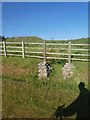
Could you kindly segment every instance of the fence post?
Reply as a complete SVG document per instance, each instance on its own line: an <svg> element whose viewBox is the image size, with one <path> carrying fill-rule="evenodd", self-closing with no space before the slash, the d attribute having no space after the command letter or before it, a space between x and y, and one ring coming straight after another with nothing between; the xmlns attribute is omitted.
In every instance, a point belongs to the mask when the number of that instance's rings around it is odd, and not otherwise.
<svg viewBox="0 0 90 120"><path fill-rule="evenodd" d="M43 46L43 52L44 62L46 62L46 44L44 39Z"/></svg>
<svg viewBox="0 0 90 120"><path fill-rule="evenodd" d="M71 42L69 42L68 54L68 63L71 63Z"/></svg>
<svg viewBox="0 0 90 120"><path fill-rule="evenodd" d="M23 40L22 43L22 57L25 58L25 48Z"/></svg>
<svg viewBox="0 0 90 120"><path fill-rule="evenodd" d="M3 42L4 52L4 56L7 57L6 46L6 44L4 40Z"/></svg>

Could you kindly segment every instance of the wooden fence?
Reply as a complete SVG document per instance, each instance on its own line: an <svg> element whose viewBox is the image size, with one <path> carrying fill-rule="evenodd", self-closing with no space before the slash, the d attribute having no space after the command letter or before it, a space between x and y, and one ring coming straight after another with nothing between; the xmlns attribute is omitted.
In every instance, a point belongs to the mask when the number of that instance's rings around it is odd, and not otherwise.
<svg viewBox="0 0 90 120"><path fill-rule="evenodd" d="M21 42L8 42L3 41L1 42L0 43L0 56L6 56L4 57L11 56L20 56L24 58L30 57L37 58L42 58L45 62L48 59L61 59L61 60L63 59L68 60L69 64L71 61L71 60L86 61L90 61L89 56L90 58L90 53L89 55L90 50L89 48L90 44L74 44L70 42L68 43L61 43L63 44L59 43L46 43L45 41L41 43L24 42L23 41Z"/></svg>

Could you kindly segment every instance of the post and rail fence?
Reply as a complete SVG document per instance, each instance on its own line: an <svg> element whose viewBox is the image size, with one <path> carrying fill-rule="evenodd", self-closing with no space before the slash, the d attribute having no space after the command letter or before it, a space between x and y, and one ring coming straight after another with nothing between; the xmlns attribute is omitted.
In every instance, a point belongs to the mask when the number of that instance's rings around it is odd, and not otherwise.
<svg viewBox="0 0 90 120"><path fill-rule="evenodd" d="M21 56L23 58L28 58L26 57L35 58L40 58L44 60L45 63L47 59L52 59L63 60L61 59L66 60L68 60L68 63L72 62L71 61L71 60L86 61L90 61L90 53L89 55L90 50L89 48L90 44L74 44L70 42L68 43L52 43L48 42L50 43L44 41L44 42L39 43L27 42L15 42L1 41L0 44L0 56L6 56L4 57L11 56ZM71 57L72 56L74 57Z"/></svg>

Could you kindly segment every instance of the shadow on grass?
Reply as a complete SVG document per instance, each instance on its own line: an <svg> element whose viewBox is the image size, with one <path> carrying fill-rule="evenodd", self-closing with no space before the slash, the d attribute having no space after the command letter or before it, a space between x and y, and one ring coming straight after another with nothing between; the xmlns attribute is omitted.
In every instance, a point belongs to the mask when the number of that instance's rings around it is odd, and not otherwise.
<svg viewBox="0 0 90 120"><path fill-rule="evenodd" d="M64 118L70 116L74 115L75 113L76 115L76 120L89 119L90 117L90 102L89 104L90 100L90 92L86 87L85 89L85 84L82 82L80 82L78 86L79 90L80 90L80 94L79 95L76 99L76 100L71 103L71 104L66 107L63 107L66 105L60 106L56 109L56 110L54 114L54 117L57 118L59 117L61 120L63 116Z"/></svg>

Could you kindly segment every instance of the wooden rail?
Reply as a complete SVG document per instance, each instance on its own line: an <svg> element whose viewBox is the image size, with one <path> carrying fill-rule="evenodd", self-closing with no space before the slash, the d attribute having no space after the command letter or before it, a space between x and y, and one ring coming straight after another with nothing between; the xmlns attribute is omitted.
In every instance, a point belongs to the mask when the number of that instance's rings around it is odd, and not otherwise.
<svg viewBox="0 0 90 120"><path fill-rule="evenodd" d="M11 56L22 56L23 58L28 57L35 58L33 57L37 58L41 58L45 61L44 62L48 59L57 59L62 60L60 59L64 60L62 59L68 60L69 64L71 61L71 60L86 61L90 61L89 56L90 58L90 53L89 55L90 49L88 49L90 45L90 44L72 44L71 42L62 44L60 43L61 44L53 43L46 43L45 41L41 43L24 42L23 41L21 42L8 42L2 41L4 42L0 42L0 56L6 56L4 57ZM73 59L72 57L73 55Z"/></svg>

